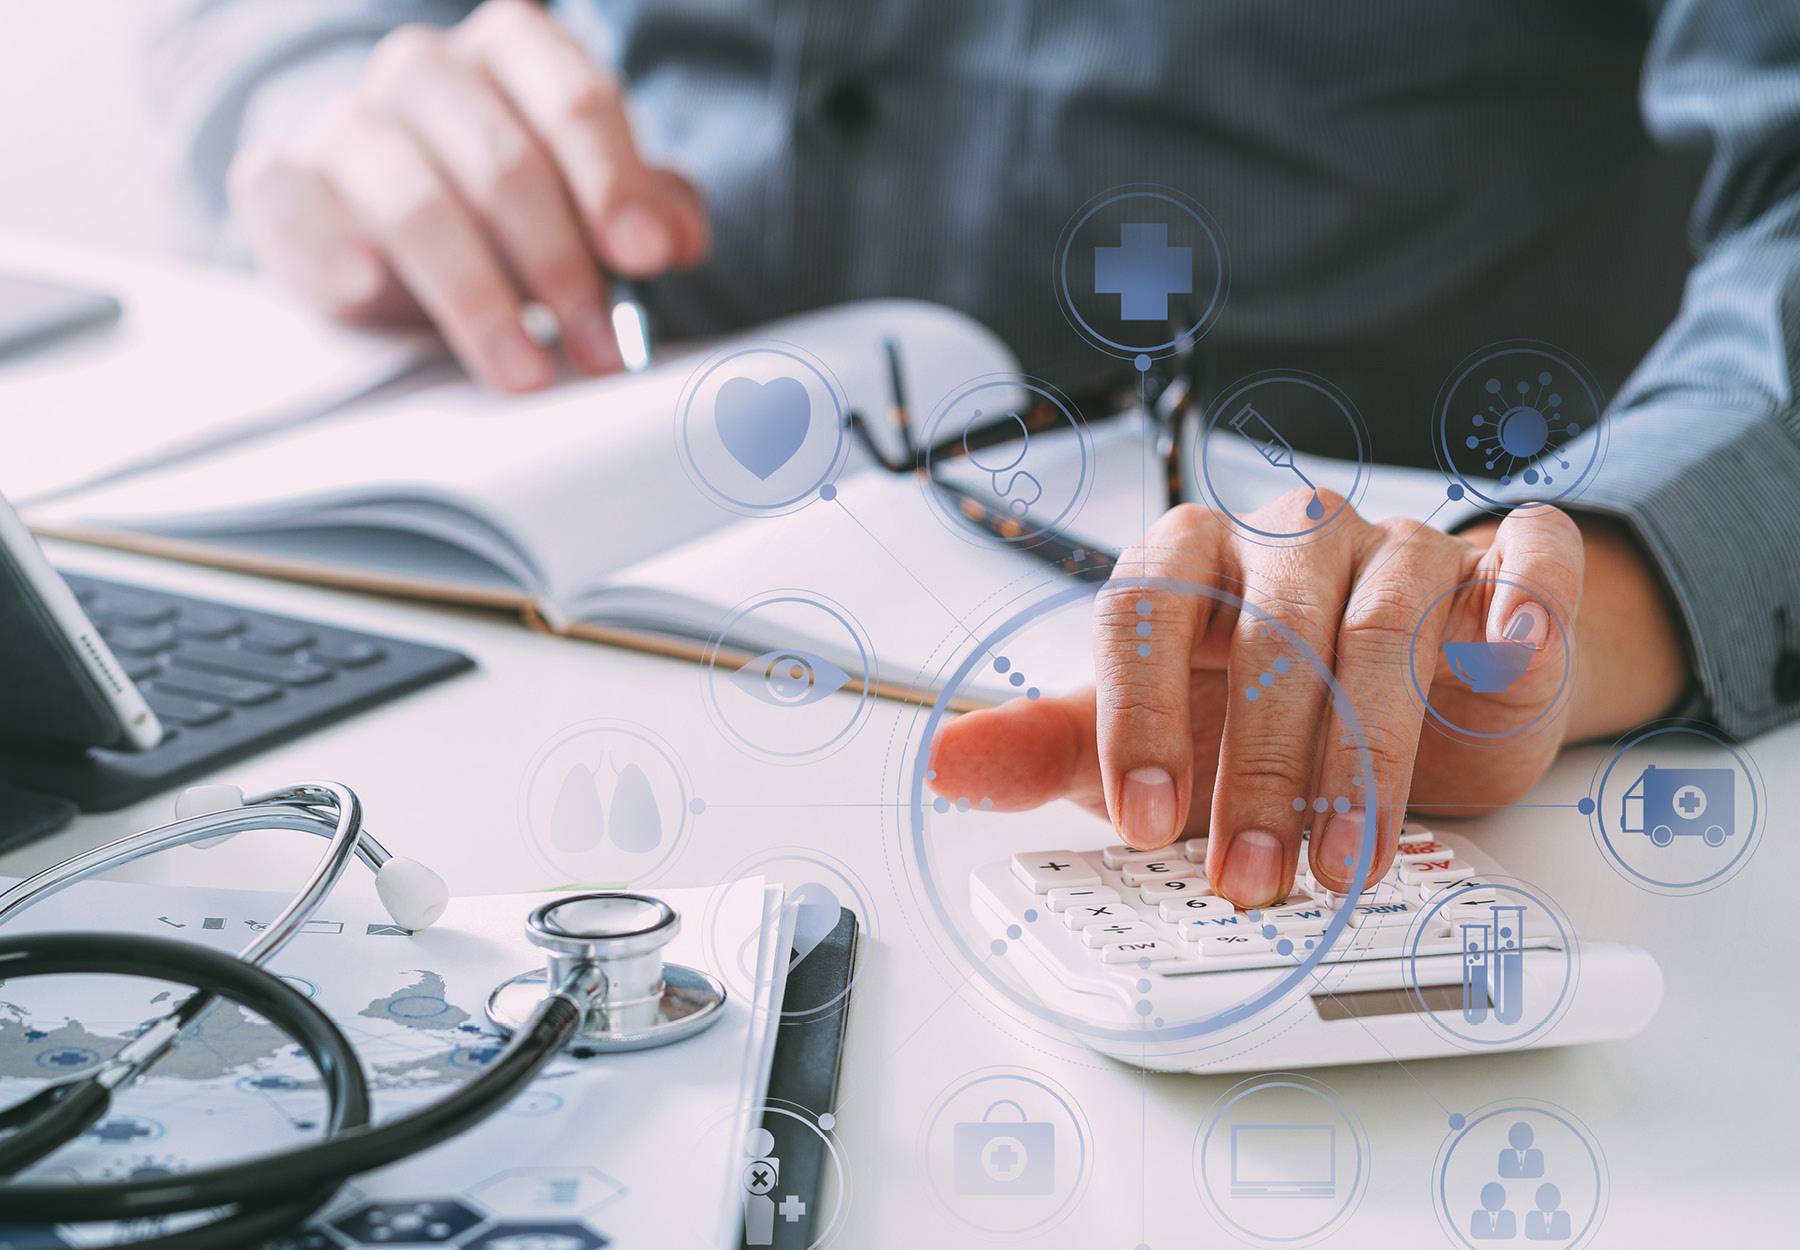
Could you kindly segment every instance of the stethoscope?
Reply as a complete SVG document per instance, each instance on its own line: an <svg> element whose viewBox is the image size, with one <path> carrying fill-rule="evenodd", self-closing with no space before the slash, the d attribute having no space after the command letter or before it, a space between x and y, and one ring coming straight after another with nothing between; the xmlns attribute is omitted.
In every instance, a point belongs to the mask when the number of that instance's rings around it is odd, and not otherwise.
<svg viewBox="0 0 1800 1250"><path fill-rule="evenodd" d="M160 1250L235 1250L296 1229L350 1178L428 1149L477 1125L520 1093L565 1047L621 1052L661 1045L693 1035L719 1020L727 996L723 984L705 972L661 961L660 950L679 932L679 914L657 898L622 891L573 895L538 906L525 921L526 937L549 953L547 968L516 975L492 991L486 1015L509 1043L474 1079L426 1107L371 1125L367 1082L353 1045L321 1009L265 966L326 899L353 857L375 871L377 893L396 925L416 932L441 917L449 895L442 879L418 861L392 855L362 827L361 803L352 790L331 782L308 782L248 797L233 786L194 787L177 798L175 823L143 831L72 857L0 893L0 921L81 880L177 845L209 846L252 830L293 829L328 838L330 845L304 886L275 920L235 956L161 937L114 933L47 933L0 940L0 980L55 974L89 973L136 976L192 986L195 991L90 1073L59 1082L0 1112L0 1178L11 1178L83 1133L108 1113L113 1091L144 1076L219 999L229 999L271 1021L304 1050L318 1071L329 1102L323 1140L297 1149L180 1174L109 1183L0 1186L7 1224L87 1223L226 1211L207 1223L133 1244Z"/></svg>

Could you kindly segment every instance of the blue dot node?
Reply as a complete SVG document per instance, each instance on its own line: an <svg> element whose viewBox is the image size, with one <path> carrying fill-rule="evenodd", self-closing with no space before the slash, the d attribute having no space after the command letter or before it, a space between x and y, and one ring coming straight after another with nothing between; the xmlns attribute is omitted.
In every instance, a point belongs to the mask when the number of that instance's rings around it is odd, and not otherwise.
<svg viewBox="0 0 1800 1250"><path fill-rule="evenodd" d="M1151 601L1146 598L1136 602L1135 609L1138 615L1145 617L1151 615L1153 608Z"/></svg>
<svg viewBox="0 0 1800 1250"><path fill-rule="evenodd" d="M821 1114L818 1118L818 1125L822 1130L829 1131L835 1126L836 1120L833 1114L828 1112Z"/></svg>
<svg viewBox="0 0 1800 1250"><path fill-rule="evenodd" d="M1140 970L1148 970L1151 965L1151 961L1146 957L1139 957L1138 964Z"/></svg>
<svg viewBox="0 0 1800 1250"><path fill-rule="evenodd" d="M1013 672L1009 678L1010 684L1016 687L1023 685L1025 679L1023 674L1019 672Z"/></svg>
<svg viewBox="0 0 1800 1250"><path fill-rule="evenodd" d="M1034 923L1038 918L1038 913L1036 909L1027 909L1023 914L1024 920L1028 923Z"/></svg>
<svg viewBox="0 0 1800 1250"><path fill-rule="evenodd" d="M969 811L971 807L971 803L969 798L965 796L957 799L955 804L956 808L959 813L965 813Z"/></svg>
<svg viewBox="0 0 1800 1250"><path fill-rule="evenodd" d="M1016 925L1009 925L1006 932L1008 938L1016 940L1022 936L1022 927Z"/></svg>
<svg viewBox="0 0 1800 1250"><path fill-rule="evenodd" d="M1267 939L1273 939L1277 936L1278 930L1273 924L1263 926L1261 932L1263 937Z"/></svg>
<svg viewBox="0 0 1800 1250"><path fill-rule="evenodd" d="M1150 644L1146 643L1140 643L1137 650L1140 657L1147 657L1151 652Z"/></svg>
<svg viewBox="0 0 1800 1250"><path fill-rule="evenodd" d="M1147 994L1152 986L1147 978L1140 978L1135 985L1140 994Z"/></svg>
<svg viewBox="0 0 1800 1250"><path fill-rule="evenodd" d="M1272 686L1275 679L1274 674L1270 672L1264 672L1259 675L1258 680L1260 685L1267 687Z"/></svg>
<svg viewBox="0 0 1800 1250"><path fill-rule="evenodd" d="M1461 483L1452 483L1447 487L1446 492L1448 499L1452 501L1461 500L1465 494L1465 489Z"/></svg>
<svg viewBox="0 0 1800 1250"><path fill-rule="evenodd" d="M940 796L933 800L933 810L941 814L948 812L950 806L950 802L946 797Z"/></svg>
<svg viewBox="0 0 1800 1250"><path fill-rule="evenodd" d="M1466 1120L1463 1114L1459 1112L1457 1113L1451 1113L1448 1119L1449 1126L1453 1130L1460 1130L1464 1127Z"/></svg>
<svg viewBox="0 0 1800 1250"><path fill-rule="evenodd" d="M1136 369L1140 372L1147 372L1151 365L1151 358L1146 354L1140 353L1135 357L1133 362Z"/></svg>
<svg viewBox="0 0 1800 1250"><path fill-rule="evenodd" d="M993 810L994 804L991 797L983 797L979 802L978 807L984 812Z"/></svg>
<svg viewBox="0 0 1800 1250"><path fill-rule="evenodd" d="M1591 815L1594 811L1596 805L1592 799L1583 797L1577 804L1578 811L1585 815Z"/></svg>
<svg viewBox="0 0 1800 1250"><path fill-rule="evenodd" d="M1272 667L1276 673L1287 673L1291 667L1291 660L1285 656L1279 656L1273 661Z"/></svg>
<svg viewBox="0 0 1800 1250"><path fill-rule="evenodd" d="M691 813L696 815L701 814L706 810L706 802L701 798L697 797L689 801L689 809Z"/></svg>
<svg viewBox="0 0 1800 1250"><path fill-rule="evenodd" d="M1333 800L1332 805L1334 811L1340 814L1347 813L1350 807L1350 803L1347 797L1343 796L1338 796Z"/></svg>
<svg viewBox="0 0 1800 1250"><path fill-rule="evenodd" d="M1040 697L1041 691L1036 687L1029 687L1026 692L1027 699L1034 701Z"/></svg>
<svg viewBox="0 0 1800 1250"><path fill-rule="evenodd" d="M1297 797L1292 800L1292 808L1297 812L1303 812L1306 808L1307 804L1304 797Z"/></svg>
<svg viewBox="0 0 1800 1250"><path fill-rule="evenodd" d="M829 501L834 500L837 496L837 489L834 483L826 483L820 487L819 493L822 500Z"/></svg>
<svg viewBox="0 0 1800 1250"><path fill-rule="evenodd" d="M1152 627L1148 620L1137 623L1136 631L1140 637L1146 637L1150 634Z"/></svg>
<svg viewBox="0 0 1800 1250"><path fill-rule="evenodd" d="M1294 948L1291 940L1284 938L1277 942L1275 947L1276 953L1282 956L1287 956L1292 954Z"/></svg>
<svg viewBox="0 0 1800 1250"><path fill-rule="evenodd" d="M992 954L996 956L1003 955L1007 949L1007 943L1001 939L995 939L991 942L990 947Z"/></svg>
<svg viewBox="0 0 1800 1250"><path fill-rule="evenodd" d="M1011 668L1009 658L1002 656L996 658L993 663L995 671L1003 673L1007 672Z"/></svg>
<svg viewBox="0 0 1800 1250"><path fill-rule="evenodd" d="M1313 799L1312 805L1315 812L1322 813L1326 811L1328 806L1328 802L1324 796L1318 796Z"/></svg>
<svg viewBox="0 0 1800 1250"><path fill-rule="evenodd" d="M1140 999L1136 1005L1137 1013L1141 1016L1149 1016L1153 1010L1153 1006L1149 1000L1145 999Z"/></svg>
<svg viewBox="0 0 1800 1250"><path fill-rule="evenodd" d="M1245 694L1246 700L1254 701L1258 699L1260 695L1259 689L1251 687L1246 689Z"/></svg>

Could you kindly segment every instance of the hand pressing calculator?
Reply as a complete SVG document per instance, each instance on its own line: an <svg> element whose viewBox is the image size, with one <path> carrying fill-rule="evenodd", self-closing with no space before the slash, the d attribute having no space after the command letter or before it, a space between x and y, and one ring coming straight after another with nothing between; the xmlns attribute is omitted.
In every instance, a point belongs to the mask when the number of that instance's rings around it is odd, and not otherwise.
<svg viewBox="0 0 1800 1250"><path fill-rule="evenodd" d="M1353 900L1320 888L1303 866L1292 895L1273 908L1244 912L1211 892L1205 877L1206 838L1193 838L1152 853L1117 845L1096 851L1053 850L1023 853L973 871L970 890L978 919L1016 935L1010 966L1048 1014L1096 1051L1148 1069L1216 1072L1259 1071L1574 1044L1630 1037L1646 1027L1661 1002L1662 976L1651 955L1636 947L1581 939L1547 896L1506 872L1465 838L1408 826L1389 873Z"/></svg>

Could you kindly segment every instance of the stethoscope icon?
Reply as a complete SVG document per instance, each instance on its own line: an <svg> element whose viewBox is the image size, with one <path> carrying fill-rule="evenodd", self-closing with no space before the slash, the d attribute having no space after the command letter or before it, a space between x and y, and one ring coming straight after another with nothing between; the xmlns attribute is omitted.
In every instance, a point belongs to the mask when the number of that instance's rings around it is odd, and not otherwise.
<svg viewBox="0 0 1800 1250"><path fill-rule="evenodd" d="M1043 489L1037 478L1028 471L1013 472L1030 451L1030 432L1022 418L1014 411L1008 410L1007 417L1018 426L1018 452L1009 462L999 465L984 463L970 444L970 434L975 431L983 415L982 410L976 409L966 423L963 438L964 455L971 463L990 476L994 494L1006 503L1007 509L1016 517L1023 518L1032 506L1043 497ZM1006 446L1011 445L1011 439L996 445L1002 456ZM982 449L993 451L996 446Z"/></svg>

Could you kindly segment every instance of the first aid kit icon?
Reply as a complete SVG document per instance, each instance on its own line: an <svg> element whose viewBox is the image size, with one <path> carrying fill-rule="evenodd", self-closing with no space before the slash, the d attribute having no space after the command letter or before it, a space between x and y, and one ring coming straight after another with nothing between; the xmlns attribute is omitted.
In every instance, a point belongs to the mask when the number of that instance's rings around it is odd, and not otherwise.
<svg viewBox="0 0 1800 1250"><path fill-rule="evenodd" d="M1733 828L1736 773L1731 769L1663 768L1650 764L1623 795L1619 825L1622 832L1645 834L1656 847L1669 847L1677 836L1697 835L1710 847L1723 847Z"/></svg>
<svg viewBox="0 0 1800 1250"><path fill-rule="evenodd" d="M954 1191L961 1195L1047 1195L1053 1193L1055 1174L1055 1124L1048 1122L1031 1122L1021 1105L1007 1098L991 1103L981 1121L954 1124ZM1019 1120L993 1119L997 1110L1010 1107Z"/></svg>

